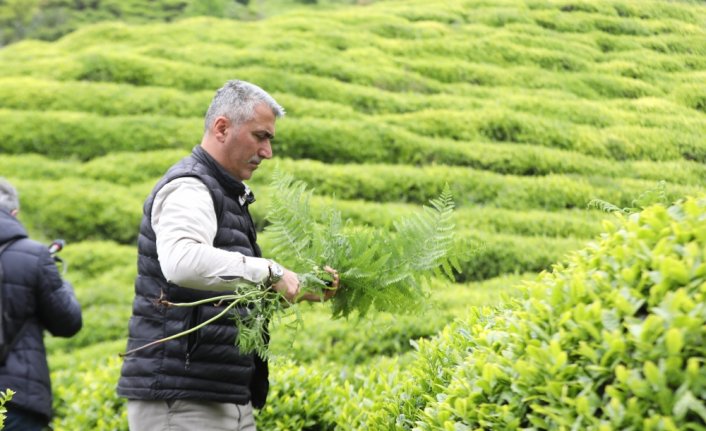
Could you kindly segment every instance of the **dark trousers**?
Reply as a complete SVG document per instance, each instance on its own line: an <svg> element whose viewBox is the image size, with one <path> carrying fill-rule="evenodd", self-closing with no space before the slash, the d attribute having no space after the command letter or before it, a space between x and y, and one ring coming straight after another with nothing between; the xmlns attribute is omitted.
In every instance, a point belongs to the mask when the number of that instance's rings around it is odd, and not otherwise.
<svg viewBox="0 0 706 431"><path fill-rule="evenodd" d="M49 428L46 418L43 416L11 405L7 405L7 412L3 431L41 431Z"/></svg>

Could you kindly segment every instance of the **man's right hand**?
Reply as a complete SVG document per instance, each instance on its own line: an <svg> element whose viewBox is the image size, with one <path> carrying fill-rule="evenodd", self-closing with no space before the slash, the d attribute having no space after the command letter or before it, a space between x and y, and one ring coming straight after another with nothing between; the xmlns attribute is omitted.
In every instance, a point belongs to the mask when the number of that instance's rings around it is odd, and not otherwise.
<svg viewBox="0 0 706 431"><path fill-rule="evenodd" d="M272 285L273 289L281 294L288 302L293 303L295 299L298 295L300 290L299 280L297 274L285 268L283 277L276 283Z"/></svg>

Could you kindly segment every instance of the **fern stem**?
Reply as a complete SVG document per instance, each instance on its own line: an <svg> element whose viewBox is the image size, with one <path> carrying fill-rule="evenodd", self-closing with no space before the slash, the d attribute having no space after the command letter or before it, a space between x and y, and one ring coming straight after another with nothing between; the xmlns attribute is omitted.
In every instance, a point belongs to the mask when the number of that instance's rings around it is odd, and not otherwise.
<svg viewBox="0 0 706 431"><path fill-rule="evenodd" d="M214 302L225 300L234 300L238 299L238 295L230 294L229 295L225 295L213 297L193 302L187 303L175 303L165 300L160 300L160 303L169 307L187 307L196 306L209 303Z"/></svg>
<svg viewBox="0 0 706 431"><path fill-rule="evenodd" d="M215 321L227 313L227 312L240 302L236 301L233 301L222 311L218 314L210 319L209 319L194 327L171 336L156 340L140 347L130 350L124 353L118 354L122 357L127 356L134 353L147 348L167 341L172 340L191 333L196 331L209 324Z"/></svg>

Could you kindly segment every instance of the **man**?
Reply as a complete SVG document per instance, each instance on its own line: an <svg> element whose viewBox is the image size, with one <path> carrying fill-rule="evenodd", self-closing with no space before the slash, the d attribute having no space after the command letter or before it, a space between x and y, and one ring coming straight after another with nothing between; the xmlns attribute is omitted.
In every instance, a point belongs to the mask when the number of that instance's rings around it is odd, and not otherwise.
<svg viewBox="0 0 706 431"><path fill-rule="evenodd" d="M319 296L299 293L298 275L263 257L256 242L256 229L247 208L255 199L243 181L250 178L263 160L271 158L276 118L284 116L284 109L261 88L243 81L230 81L217 91L205 117L205 131L201 143L190 155L173 166L157 184L146 201L138 241L138 274L135 285L135 298L129 328L128 350L191 328L217 315L224 305L207 304L196 307L166 307L156 304L159 297L174 302L192 302L235 290L233 281L245 281L272 287L288 301L300 300L319 301ZM231 319L222 318L189 335L147 348L126 357L117 389L119 395L128 399L128 419L131 431L188 430L255 430L252 409L264 406L268 388L268 364L256 355L240 353L235 344L236 328ZM329 269L334 276L334 287L338 287L338 275Z"/></svg>
<svg viewBox="0 0 706 431"><path fill-rule="evenodd" d="M44 328L56 336L71 337L79 331L82 325L81 309L70 284L62 279L48 248L44 245L29 239L25 229L16 217L19 211L19 202L17 192L11 184L0 177L0 247L4 247L0 260L2 267L2 309L4 346L9 349L5 361L0 367L0 390L11 389L16 393L9 404L5 426L6 431L18 430L27 431L41 430L48 426L52 415L52 394L43 336Z"/></svg>

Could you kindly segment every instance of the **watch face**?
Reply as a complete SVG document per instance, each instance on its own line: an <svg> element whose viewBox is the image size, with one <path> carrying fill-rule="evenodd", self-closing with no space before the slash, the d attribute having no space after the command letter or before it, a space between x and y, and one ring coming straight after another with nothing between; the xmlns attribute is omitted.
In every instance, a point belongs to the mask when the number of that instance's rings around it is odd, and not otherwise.
<svg viewBox="0 0 706 431"><path fill-rule="evenodd" d="M283 267L282 266L278 264L273 262L273 263L270 267L270 284L272 284L276 283L283 277L284 273Z"/></svg>

